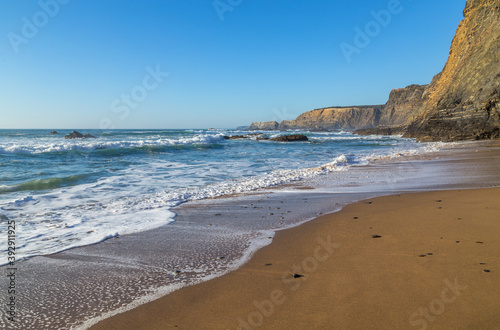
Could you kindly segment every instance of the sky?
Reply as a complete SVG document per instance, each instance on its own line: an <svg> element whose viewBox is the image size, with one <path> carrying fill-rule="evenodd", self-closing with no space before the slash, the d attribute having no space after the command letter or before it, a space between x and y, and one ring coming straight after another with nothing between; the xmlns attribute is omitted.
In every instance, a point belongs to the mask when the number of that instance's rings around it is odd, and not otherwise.
<svg viewBox="0 0 500 330"><path fill-rule="evenodd" d="M391 90L413 84L427 84L445 65L452 39L461 19L466 0L357 0L345 1L323 0L134 0L54 0L22 1L0 0L0 128L86 129L137 128L165 129L186 128L232 128L249 124L254 121L289 120L309 110L331 106L385 104Z"/></svg>

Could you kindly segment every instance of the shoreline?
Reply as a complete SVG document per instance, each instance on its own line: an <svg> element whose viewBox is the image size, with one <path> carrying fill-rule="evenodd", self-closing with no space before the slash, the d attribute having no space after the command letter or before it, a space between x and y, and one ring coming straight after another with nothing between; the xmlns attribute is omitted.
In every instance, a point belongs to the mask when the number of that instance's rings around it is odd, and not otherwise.
<svg viewBox="0 0 500 330"><path fill-rule="evenodd" d="M320 215L335 212L346 205L370 198L398 193L464 188L500 187L500 179L497 175L500 153L498 141L483 143L462 143L422 156L408 156L394 159L382 159L368 166L353 167L352 171L331 173L316 180L304 180L297 185L288 185L255 193L233 197L199 200L174 208L177 215L175 222L157 229L110 239L98 244L73 249L52 255L37 256L19 264L21 269L19 300L27 302L19 313L32 316L21 319L23 327L86 328L100 321L165 296L176 290L185 288L238 270L259 249L271 243L270 237L286 228L300 228ZM59 317L51 318L51 323L43 323L48 315L45 311L57 311ZM57 290L51 290L55 283Z"/></svg>
<svg viewBox="0 0 500 330"><path fill-rule="evenodd" d="M343 328L423 328L424 324L439 328L449 326L460 328L474 327L479 328L500 324L500 317L495 314L500 305L494 298L500 293L500 281L494 274L500 271L500 246L498 238L500 223L493 221L500 208L496 205L500 192L500 188L485 188L424 192L380 197L348 205L341 211L322 216L297 227L277 232L272 244L258 250L246 264L234 271L206 282L183 288L168 295L97 323L90 329L179 328L237 328L248 329L260 326L272 328L336 327ZM448 290L444 295L446 288L454 286L456 297ZM294 273L304 277L293 278Z"/></svg>

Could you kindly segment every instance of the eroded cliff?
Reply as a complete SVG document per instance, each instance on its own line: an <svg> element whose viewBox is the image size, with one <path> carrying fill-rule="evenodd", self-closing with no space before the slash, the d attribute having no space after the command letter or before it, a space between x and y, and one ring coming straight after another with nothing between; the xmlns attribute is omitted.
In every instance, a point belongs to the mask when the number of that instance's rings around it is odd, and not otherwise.
<svg viewBox="0 0 500 330"><path fill-rule="evenodd" d="M452 43L448 60L442 72L435 77L431 83L425 90L422 96L423 102L421 114L408 128L405 136L417 138L421 140L442 140L487 139L500 137L500 24L500 0L468 0L464 12L464 18L458 28Z"/></svg>

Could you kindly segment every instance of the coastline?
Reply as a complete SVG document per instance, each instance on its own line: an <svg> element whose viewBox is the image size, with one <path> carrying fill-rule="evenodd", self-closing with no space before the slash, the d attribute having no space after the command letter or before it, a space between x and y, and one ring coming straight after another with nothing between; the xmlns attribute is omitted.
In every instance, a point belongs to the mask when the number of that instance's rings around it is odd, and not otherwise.
<svg viewBox="0 0 500 330"><path fill-rule="evenodd" d="M500 271L500 224L497 220L500 209L497 203L500 193L500 188L438 191L379 197L349 205L339 212L323 216L297 227L277 232L272 244L257 251L250 261L237 270L218 278L176 291L164 297L100 322L90 329L238 328L247 329L259 327L268 328L422 328L489 328L500 325L499 307L500 279L494 275ZM293 279L294 272L305 276Z"/></svg>
<svg viewBox="0 0 500 330"><path fill-rule="evenodd" d="M245 195L194 201L175 208L177 216L175 222L157 229L110 239L98 244L86 246L51 255L42 255L20 263L19 299L25 303L19 311L22 323L16 324L21 328L86 328L104 319L156 300L173 292L201 282L212 283L211 279L236 271L252 257L254 252L269 244L275 233L287 228L302 228L302 224L315 219L319 215L335 212L347 205L371 198L401 193L466 188L500 187L499 167L500 150L498 141L488 142L453 144L437 152L420 155L380 159L368 166L353 167L351 171L333 172L313 180L303 180L296 185L284 186Z"/></svg>

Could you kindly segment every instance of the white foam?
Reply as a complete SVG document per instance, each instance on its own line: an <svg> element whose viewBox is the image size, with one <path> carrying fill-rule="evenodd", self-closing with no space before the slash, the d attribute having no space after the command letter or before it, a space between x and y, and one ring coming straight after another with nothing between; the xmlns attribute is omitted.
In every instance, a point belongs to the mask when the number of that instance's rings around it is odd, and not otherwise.
<svg viewBox="0 0 500 330"><path fill-rule="evenodd" d="M215 135L207 134L202 134L191 137L180 138L176 139L165 138L149 139L121 140L108 140L103 138L79 140L65 140L59 139L55 143L53 139L39 139L27 141L13 142L5 142L0 145L0 154L34 154L58 152L69 151L86 151L102 149L136 148L149 146L154 147L203 144L209 144L223 141L223 135L219 133Z"/></svg>

